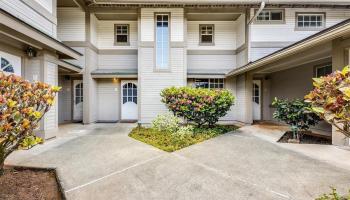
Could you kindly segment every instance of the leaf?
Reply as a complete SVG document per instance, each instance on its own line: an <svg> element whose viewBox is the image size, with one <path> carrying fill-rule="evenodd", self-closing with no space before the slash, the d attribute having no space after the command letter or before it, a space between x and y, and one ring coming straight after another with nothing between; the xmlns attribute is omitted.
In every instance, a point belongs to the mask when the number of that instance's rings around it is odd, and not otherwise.
<svg viewBox="0 0 350 200"><path fill-rule="evenodd" d="M345 76L350 72L350 70L349 66L346 66L342 69L341 73L344 77Z"/></svg>
<svg viewBox="0 0 350 200"><path fill-rule="evenodd" d="M325 112L324 108L320 107L312 107L312 111L316 113L324 114Z"/></svg>
<svg viewBox="0 0 350 200"><path fill-rule="evenodd" d="M313 85L316 87L318 87L324 83L324 79L322 78L313 78L313 82L314 80Z"/></svg>

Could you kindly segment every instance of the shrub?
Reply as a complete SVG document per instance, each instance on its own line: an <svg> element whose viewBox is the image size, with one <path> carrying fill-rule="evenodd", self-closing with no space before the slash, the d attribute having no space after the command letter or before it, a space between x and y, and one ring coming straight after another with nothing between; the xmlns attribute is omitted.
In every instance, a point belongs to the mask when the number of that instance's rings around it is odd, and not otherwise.
<svg viewBox="0 0 350 200"><path fill-rule="evenodd" d="M170 113L166 113L168 114L158 115L152 122L152 128L156 129L158 131L162 131L171 133L175 133L179 129L179 125L181 121L179 118Z"/></svg>
<svg viewBox="0 0 350 200"><path fill-rule="evenodd" d="M233 95L227 90L214 90L201 88L181 87L172 87L164 89L161 93L162 102L165 103L169 110L173 112L175 116L183 117L187 120L195 123L199 126L206 124L213 126L219 119L221 117L225 116L228 111L229 111L231 106L233 105L234 99Z"/></svg>
<svg viewBox="0 0 350 200"><path fill-rule="evenodd" d="M283 99L279 99L275 98L272 104L276 109L274 113L273 114L273 118L280 120L291 126L291 130L293 133L293 138L299 140L300 138L301 130L305 131L309 129L311 125L312 126L316 125L319 121L320 120L318 116L308 110L309 109L311 105L301 100L297 99L290 101Z"/></svg>
<svg viewBox="0 0 350 200"><path fill-rule="evenodd" d="M315 199L318 200L350 200L350 189L347 196L342 196L339 194L338 193L336 189L332 187L331 186L332 191L328 194L324 194L320 197Z"/></svg>
<svg viewBox="0 0 350 200"><path fill-rule="evenodd" d="M191 125L185 125L187 126L182 126L173 134L176 135L178 137L188 136L189 135L193 135L194 127Z"/></svg>
<svg viewBox="0 0 350 200"><path fill-rule="evenodd" d="M311 110L323 119L334 126L347 137L350 137L350 69L347 65L342 71L336 71L329 75L325 77L318 78L314 78L313 81L314 88L309 94L305 96L305 100L311 104Z"/></svg>
<svg viewBox="0 0 350 200"><path fill-rule="evenodd" d="M6 157L19 147L19 145L23 143L26 137L33 136L33 130L38 127L39 122L45 113L49 111L54 102L55 94L61 89L58 87L52 87L47 84L39 82L33 83L24 80L20 77L13 75L6 75L0 71L0 173L3 173L3 167Z"/></svg>

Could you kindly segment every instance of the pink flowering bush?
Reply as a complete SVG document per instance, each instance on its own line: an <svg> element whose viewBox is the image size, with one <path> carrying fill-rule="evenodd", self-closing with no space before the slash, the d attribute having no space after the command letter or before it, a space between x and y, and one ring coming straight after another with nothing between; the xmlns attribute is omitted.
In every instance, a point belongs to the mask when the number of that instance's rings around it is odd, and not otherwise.
<svg viewBox="0 0 350 200"><path fill-rule="evenodd" d="M188 121L196 123L199 127L205 124L212 126L218 122L219 118L225 116L230 109L230 108L234 103L234 97L229 91L224 89L216 90L200 88L182 87L172 87L164 89L161 93L162 102L165 103L169 110L173 112L176 116L180 117L184 117Z"/></svg>

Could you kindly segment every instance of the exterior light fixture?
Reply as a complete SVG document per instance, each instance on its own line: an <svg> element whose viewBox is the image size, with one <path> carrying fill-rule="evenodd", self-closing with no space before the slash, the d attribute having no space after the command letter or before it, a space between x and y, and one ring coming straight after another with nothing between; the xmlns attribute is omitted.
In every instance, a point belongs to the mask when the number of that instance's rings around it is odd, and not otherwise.
<svg viewBox="0 0 350 200"><path fill-rule="evenodd" d="M30 57L36 57L37 52L36 51L34 48L29 46L26 50L27 51L25 51L29 58Z"/></svg>

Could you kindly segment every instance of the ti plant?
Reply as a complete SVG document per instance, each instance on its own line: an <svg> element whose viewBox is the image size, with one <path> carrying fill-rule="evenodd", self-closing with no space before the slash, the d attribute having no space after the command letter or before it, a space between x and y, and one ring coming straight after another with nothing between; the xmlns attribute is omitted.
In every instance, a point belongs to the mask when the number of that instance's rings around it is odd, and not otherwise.
<svg viewBox="0 0 350 200"><path fill-rule="evenodd" d="M38 126L40 121L45 113L48 112L51 107L54 103L55 95L61 89L58 87L39 82L32 83L14 75L7 75L0 71L0 174L2 174L5 159L24 142L27 137L33 136L33 132Z"/></svg>
<svg viewBox="0 0 350 200"><path fill-rule="evenodd" d="M314 88L309 94L305 96L305 100L311 104L311 110L323 119L334 126L342 133L346 136L350 138L350 69L347 65L342 71L336 71L329 75L324 77L318 78L314 78L313 81Z"/></svg>
<svg viewBox="0 0 350 200"><path fill-rule="evenodd" d="M302 100L297 99L290 101L289 101L285 99L281 99L275 98L273 102L272 101L272 106L276 109L274 113L273 114L273 118L284 122L290 126L293 133L293 138L299 140L300 140L301 135L301 131L306 131L312 126L316 125L319 121L319 117L315 114L309 111L310 105L310 104L305 102Z"/></svg>

